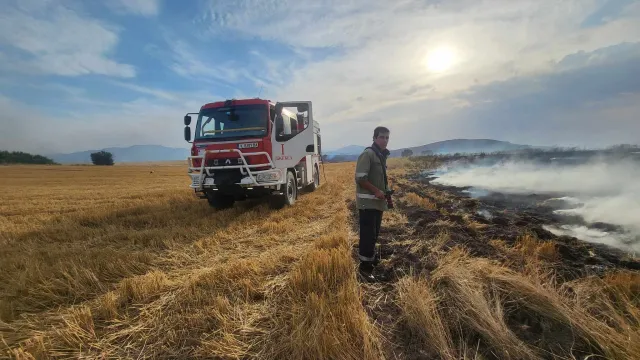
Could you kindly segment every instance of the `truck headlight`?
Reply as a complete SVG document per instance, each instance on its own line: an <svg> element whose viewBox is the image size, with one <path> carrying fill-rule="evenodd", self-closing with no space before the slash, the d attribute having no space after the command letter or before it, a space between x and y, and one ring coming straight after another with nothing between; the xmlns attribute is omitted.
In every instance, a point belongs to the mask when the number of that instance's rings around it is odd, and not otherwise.
<svg viewBox="0 0 640 360"><path fill-rule="evenodd" d="M201 174L197 173L199 174L190 174L190 176L192 180L192 185L195 186L199 185L201 180Z"/></svg>
<svg viewBox="0 0 640 360"><path fill-rule="evenodd" d="M271 171L269 172L261 173L257 174L256 178L258 182L272 182L280 180L281 175L280 171Z"/></svg>

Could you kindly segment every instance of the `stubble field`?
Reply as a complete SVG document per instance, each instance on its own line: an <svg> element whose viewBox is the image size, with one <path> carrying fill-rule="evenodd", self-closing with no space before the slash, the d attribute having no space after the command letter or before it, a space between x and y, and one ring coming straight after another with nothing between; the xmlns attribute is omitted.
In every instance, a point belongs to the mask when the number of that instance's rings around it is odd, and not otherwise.
<svg viewBox="0 0 640 360"><path fill-rule="evenodd" d="M562 358L597 358L630 359L640 357L640 278L637 271L619 268L598 276L578 276L570 281L556 281L552 274L558 259L556 243L524 233L516 241L486 240L493 252L485 257L468 250L469 244L454 235L462 232L476 239L484 239L481 230L493 226L474 221L465 206L452 206L462 201L446 192L417 184L408 179L414 168L434 165L391 161L391 178L398 190L397 208L385 215L381 243L383 280L374 284L359 284L356 272L357 219L353 203L353 163L327 164L318 191L302 194L295 206L276 211L259 202L238 203L232 210L216 211L192 195L183 163L115 166L0 166L0 348L2 356L12 358L241 358L294 359L469 358L485 359Z"/></svg>

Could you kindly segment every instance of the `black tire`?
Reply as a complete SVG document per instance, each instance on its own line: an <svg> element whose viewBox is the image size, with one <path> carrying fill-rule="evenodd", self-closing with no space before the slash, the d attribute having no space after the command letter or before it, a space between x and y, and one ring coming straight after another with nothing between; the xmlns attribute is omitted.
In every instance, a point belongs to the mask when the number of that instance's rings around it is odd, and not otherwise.
<svg viewBox="0 0 640 360"><path fill-rule="evenodd" d="M282 195L272 195L270 199L270 207L274 209L280 209L286 206L290 206L294 204L296 200L297 196L297 186L294 174L290 171L287 171L286 182L283 186L284 186L283 193Z"/></svg>
<svg viewBox="0 0 640 360"><path fill-rule="evenodd" d="M210 206L218 210L227 209L233 207L235 200L234 196L224 194L216 191L207 194L207 199Z"/></svg>
<svg viewBox="0 0 640 360"><path fill-rule="evenodd" d="M310 184L306 187L306 191L311 192L312 192L317 189L320 185L320 174L317 164L313 169L313 176L314 182Z"/></svg>

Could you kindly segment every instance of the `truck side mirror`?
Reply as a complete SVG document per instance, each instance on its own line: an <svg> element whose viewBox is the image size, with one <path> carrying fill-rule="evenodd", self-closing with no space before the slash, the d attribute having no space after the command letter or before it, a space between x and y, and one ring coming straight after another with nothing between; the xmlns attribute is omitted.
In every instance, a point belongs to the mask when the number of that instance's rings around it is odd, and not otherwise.
<svg viewBox="0 0 640 360"><path fill-rule="evenodd" d="M190 125L191 121L191 116L189 115L185 115L184 118L184 125Z"/></svg>
<svg viewBox="0 0 640 360"><path fill-rule="evenodd" d="M191 140L191 133L190 128L189 126L185 126L184 131L184 137L185 141L190 142Z"/></svg>

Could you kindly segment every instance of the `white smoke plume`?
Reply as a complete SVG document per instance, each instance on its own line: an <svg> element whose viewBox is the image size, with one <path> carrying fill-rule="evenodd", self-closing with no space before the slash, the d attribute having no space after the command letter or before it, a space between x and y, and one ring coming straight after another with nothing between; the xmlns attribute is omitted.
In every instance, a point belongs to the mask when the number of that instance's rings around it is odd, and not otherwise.
<svg viewBox="0 0 640 360"><path fill-rule="evenodd" d="M578 215L588 222L603 222L624 227L629 233L622 237L616 237L621 247L640 251L640 244L624 244L640 240L640 163L629 160L610 162L601 160L579 165L561 165L514 162L510 162L488 166L470 166L441 168L436 174L437 178L433 183L455 186L471 186L475 188L504 193L527 194L552 194L561 198L571 209L557 211L570 215ZM582 228L565 227L554 232L568 234L587 241L597 241L597 239L606 237L607 241L602 242L612 244L611 234L599 234L595 236Z"/></svg>

